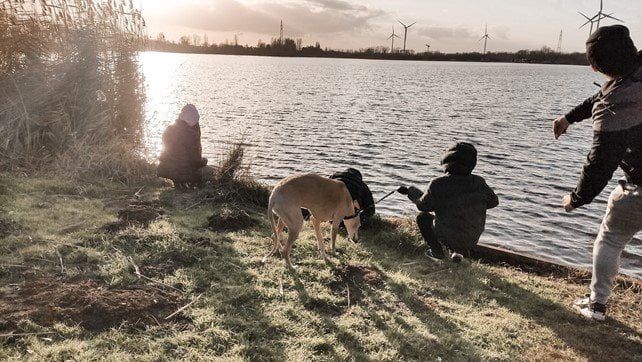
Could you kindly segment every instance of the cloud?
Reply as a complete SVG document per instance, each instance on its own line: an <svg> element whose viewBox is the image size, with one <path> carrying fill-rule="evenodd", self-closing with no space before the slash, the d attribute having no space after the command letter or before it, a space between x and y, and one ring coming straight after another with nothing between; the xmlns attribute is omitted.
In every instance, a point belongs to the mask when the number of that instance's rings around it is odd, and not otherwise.
<svg viewBox="0 0 642 362"><path fill-rule="evenodd" d="M505 40L509 40L509 38L508 34L510 30L511 29L505 26L496 26L498 27L493 27L489 33L491 37L493 36L498 39Z"/></svg>
<svg viewBox="0 0 642 362"><path fill-rule="evenodd" d="M346 10L366 11L370 10L366 6L360 5L353 5L346 1L340 0L309 0L306 2L313 4L320 6L320 7L328 9L341 10L345 11Z"/></svg>
<svg viewBox="0 0 642 362"><path fill-rule="evenodd" d="M479 37L474 33L467 28L459 27L453 27L431 26L425 26L418 29L418 34L433 39L437 40L446 39L474 39ZM481 37L482 34L478 36Z"/></svg>
<svg viewBox="0 0 642 362"><path fill-rule="evenodd" d="M354 5L342 0L309 0L305 2L291 3L263 2L252 5L247 5L235 0L218 0L208 4L198 3L180 7L164 15L164 19L173 25L209 31L244 32L262 34L277 34L280 20L283 20L287 36L301 36L307 34L319 34L361 30L370 28L370 21L374 18L383 15L383 11L359 5Z"/></svg>

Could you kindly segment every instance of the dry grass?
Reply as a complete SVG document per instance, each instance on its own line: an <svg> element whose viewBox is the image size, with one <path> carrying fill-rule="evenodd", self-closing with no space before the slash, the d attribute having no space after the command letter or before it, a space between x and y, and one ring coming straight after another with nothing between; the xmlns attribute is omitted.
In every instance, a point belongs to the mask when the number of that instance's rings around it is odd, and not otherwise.
<svg viewBox="0 0 642 362"><path fill-rule="evenodd" d="M0 170L40 170L76 174L90 173L120 180L134 178L147 171L135 151L140 150L144 119L143 115L144 95L143 83L135 55L144 31L144 21L130 1L45 0L41 1L4 0L0 2L0 124Z"/></svg>
<svg viewBox="0 0 642 362"><path fill-rule="evenodd" d="M245 205L244 209L259 225L236 231L207 231L206 220L213 212L223 213L227 205L203 203L189 209L163 206L167 216L144 227L133 225L113 234L100 231L105 222L114 221L121 205L145 185L139 195L144 201L175 193L149 184L129 185L106 182L83 182L55 179L6 177L0 173L0 183L7 192L6 204L17 230L0 239L0 302L10 303L18 288L29 288L31 278L55 278L59 284L101 285L113 292L160 290L181 295L183 305L195 301L174 320L163 320L170 310L161 309L159 323L153 320L154 310L141 307L136 317L122 315L110 329L97 331L75 325L73 317L65 324L52 324L61 314L41 325L25 320L10 325L15 332L52 333L0 339L0 360L356 360L399 361L470 360L639 360L642 355L642 295L634 290L617 288L609 309L609 320L601 324L583 320L571 309L572 300L588 290L588 283L529 273L510 267L466 262L461 265L428 262L421 254L419 236L411 221L378 220L362 233L361 244L352 244L340 235L337 244L339 253L325 263L319 258L311 225L306 224L293 252L299 267L295 272L287 270L277 256L262 264L261 259L270 248L269 229L264 207ZM102 310L100 305L82 304L77 311L88 314ZM47 307L54 307L65 294L59 294ZM136 264L144 278L137 277L131 261ZM19 308L37 308L43 300ZM61 271L58 253L66 268ZM82 227L68 227L82 222Z"/></svg>
<svg viewBox="0 0 642 362"><path fill-rule="evenodd" d="M222 159L218 167L216 177L217 182L223 183L233 181L241 181L249 179L249 165L246 164L245 159L245 148L242 142L239 142L231 145Z"/></svg>

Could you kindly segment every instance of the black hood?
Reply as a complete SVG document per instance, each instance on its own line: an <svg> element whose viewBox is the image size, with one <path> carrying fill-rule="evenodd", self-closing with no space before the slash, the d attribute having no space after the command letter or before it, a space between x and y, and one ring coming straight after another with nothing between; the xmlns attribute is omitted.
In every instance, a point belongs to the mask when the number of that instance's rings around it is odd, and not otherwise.
<svg viewBox="0 0 642 362"><path fill-rule="evenodd" d="M477 159L477 152L475 148L472 144L464 142L458 142L448 149L443 155L441 162L442 167L446 173L454 175L461 175L463 176L471 174L476 165Z"/></svg>
<svg viewBox="0 0 642 362"><path fill-rule="evenodd" d="M360 181L362 181L362 175L359 170L358 170L354 168L348 168L344 171L343 172L344 174L349 175Z"/></svg>

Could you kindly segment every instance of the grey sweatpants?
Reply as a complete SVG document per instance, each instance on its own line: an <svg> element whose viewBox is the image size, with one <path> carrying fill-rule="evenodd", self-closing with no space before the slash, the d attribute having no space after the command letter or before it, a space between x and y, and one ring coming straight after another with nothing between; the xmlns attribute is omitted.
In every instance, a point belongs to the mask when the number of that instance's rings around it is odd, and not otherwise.
<svg viewBox="0 0 642 362"><path fill-rule="evenodd" d="M642 187L635 188L618 186L610 195L605 215L601 225L599 233L594 243L593 256L593 270L591 286L591 300L605 305L614 287L614 281L618 272L621 254L626 245L630 242L637 232L642 230Z"/></svg>

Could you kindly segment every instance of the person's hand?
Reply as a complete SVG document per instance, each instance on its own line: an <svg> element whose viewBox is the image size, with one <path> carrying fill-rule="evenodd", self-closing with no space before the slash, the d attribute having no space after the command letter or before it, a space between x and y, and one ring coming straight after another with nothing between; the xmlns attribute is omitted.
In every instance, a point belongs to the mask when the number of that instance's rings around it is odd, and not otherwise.
<svg viewBox="0 0 642 362"><path fill-rule="evenodd" d="M572 205L572 200L571 195L567 195L563 197L562 202L564 209L567 213L572 211L575 209Z"/></svg>
<svg viewBox="0 0 642 362"><path fill-rule="evenodd" d="M553 130L555 138L556 139L558 139L562 134L566 133L566 131L570 125L568 121L565 116L563 116L558 118L553 121Z"/></svg>
<svg viewBox="0 0 642 362"><path fill-rule="evenodd" d="M408 187L404 186L402 186L398 188L397 191L398 192L401 194L406 195L408 195Z"/></svg>

